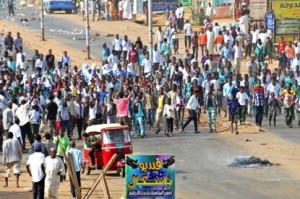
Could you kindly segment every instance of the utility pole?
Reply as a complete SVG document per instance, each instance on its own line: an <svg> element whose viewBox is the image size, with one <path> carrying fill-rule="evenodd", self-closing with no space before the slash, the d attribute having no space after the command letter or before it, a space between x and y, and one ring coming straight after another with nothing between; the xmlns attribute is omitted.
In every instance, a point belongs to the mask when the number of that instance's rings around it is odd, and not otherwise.
<svg viewBox="0 0 300 199"><path fill-rule="evenodd" d="M152 0L148 0L148 17L149 33L149 51L150 59L154 60L153 59L153 36L152 31L153 33L152 27L153 29L152 24Z"/></svg>
<svg viewBox="0 0 300 199"><path fill-rule="evenodd" d="M86 6L85 5L86 10L85 8L86 18L86 40L87 54L87 58L85 59L91 59L90 54L90 32L89 17L89 0L85 0Z"/></svg>
<svg viewBox="0 0 300 199"><path fill-rule="evenodd" d="M44 21L44 0L42 0L41 11L41 40L44 41L45 41L45 36Z"/></svg>

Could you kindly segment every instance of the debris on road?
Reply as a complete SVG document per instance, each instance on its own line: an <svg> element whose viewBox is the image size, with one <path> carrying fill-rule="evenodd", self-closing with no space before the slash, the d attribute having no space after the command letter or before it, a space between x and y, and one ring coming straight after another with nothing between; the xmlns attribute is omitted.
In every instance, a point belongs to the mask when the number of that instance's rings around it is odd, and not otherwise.
<svg viewBox="0 0 300 199"><path fill-rule="evenodd" d="M245 142L251 142L253 140L247 139L246 138Z"/></svg>
<svg viewBox="0 0 300 199"><path fill-rule="evenodd" d="M262 159L254 156L249 156L251 157L239 157L234 159L234 160L229 166L233 167L246 168L262 167L265 166L273 166L274 164L270 162L270 161L266 159Z"/></svg>

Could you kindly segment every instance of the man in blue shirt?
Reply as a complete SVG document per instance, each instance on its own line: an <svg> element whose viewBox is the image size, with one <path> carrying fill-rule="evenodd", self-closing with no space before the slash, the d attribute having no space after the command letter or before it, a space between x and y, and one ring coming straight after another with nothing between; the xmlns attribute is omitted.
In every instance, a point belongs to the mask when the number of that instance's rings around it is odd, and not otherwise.
<svg viewBox="0 0 300 199"><path fill-rule="evenodd" d="M225 60L230 61L231 61L232 49L230 47L228 42L227 42L225 47L222 48L220 52L221 55Z"/></svg>
<svg viewBox="0 0 300 199"><path fill-rule="evenodd" d="M228 76L227 81L228 82L224 84L223 89L223 108L225 113L225 117L227 117L228 108L228 104L231 99L232 101L232 92L235 87L235 86L232 82L232 77L230 76Z"/></svg>
<svg viewBox="0 0 300 199"><path fill-rule="evenodd" d="M105 42L102 46L102 62L105 63L103 62L108 61L108 57L109 57L111 53L110 54L110 50L107 46Z"/></svg>
<svg viewBox="0 0 300 199"><path fill-rule="evenodd" d="M72 155L72 157L77 178L79 187L81 187L80 172L80 170L83 175L84 171L84 164L82 155L81 151L76 148L76 144L74 140L70 142L70 146L67 156ZM71 187L70 185L72 197L74 198L76 197L74 183L73 185L72 180L70 180Z"/></svg>

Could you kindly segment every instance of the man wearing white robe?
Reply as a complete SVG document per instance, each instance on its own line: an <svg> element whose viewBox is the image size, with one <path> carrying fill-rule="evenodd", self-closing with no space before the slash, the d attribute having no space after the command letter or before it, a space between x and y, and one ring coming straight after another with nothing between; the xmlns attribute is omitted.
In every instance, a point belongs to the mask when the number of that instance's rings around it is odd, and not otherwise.
<svg viewBox="0 0 300 199"><path fill-rule="evenodd" d="M247 34L249 31L249 27L250 19L248 15L243 15L240 19L240 23L241 31L245 34Z"/></svg>
<svg viewBox="0 0 300 199"><path fill-rule="evenodd" d="M64 164L61 159L61 158L56 156L56 152L57 152L56 148L51 148L50 151L50 156L46 157L45 162L46 177L45 180L45 198L54 199L58 199L58 193L60 182L60 177L61 175L65 175L65 169Z"/></svg>
<svg viewBox="0 0 300 199"><path fill-rule="evenodd" d="M130 19L128 20L132 19L132 7L130 1L131 0L124 0L123 7L123 19Z"/></svg>
<svg viewBox="0 0 300 199"><path fill-rule="evenodd" d="M213 32L211 25L206 33L207 37L207 48L209 52L209 54L214 54L214 43L215 37L214 30Z"/></svg>
<svg viewBox="0 0 300 199"><path fill-rule="evenodd" d="M207 7L206 10L206 17L207 15L212 23L213 21L213 15L217 14L216 13L215 9L212 7L211 2L209 2Z"/></svg>

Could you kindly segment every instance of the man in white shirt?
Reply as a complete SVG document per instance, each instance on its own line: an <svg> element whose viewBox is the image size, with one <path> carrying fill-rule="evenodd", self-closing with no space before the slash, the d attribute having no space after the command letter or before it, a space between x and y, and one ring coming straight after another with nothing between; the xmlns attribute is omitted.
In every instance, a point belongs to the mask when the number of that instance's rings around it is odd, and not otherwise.
<svg viewBox="0 0 300 199"><path fill-rule="evenodd" d="M152 63L153 65L152 61L149 56L149 53L147 53L145 58L142 63L142 69L141 69L144 76L146 76L150 73L152 72Z"/></svg>
<svg viewBox="0 0 300 199"><path fill-rule="evenodd" d="M300 54L300 47L298 41L294 41L295 54Z"/></svg>
<svg viewBox="0 0 300 199"><path fill-rule="evenodd" d="M212 7L211 2L209 2L207 7L206 10L206 17L207 15L212 23L213 21L213 15L217 14L216 13L215 9Z"/></svg>
<svg viewBox="0 0 300 199"><path fill-rule="evenodd" d="M32 145L34 141L30 126L29 117L29 110L31 102L31 99L30 101L23 97L21 97L20 100L21 104L17 110L16 113L16 117L20 120L20 124L21 132L22 136L23 150L27 150L25 148L26 143L25 140L26 136L28 137L30 144L31 145Z"/></svg>
<svg viewBox="0 0 300 199"><path fill-rule="evenodd" d="M154 44L153 55L153 63L154 71L155 73L158 69L160 64L162 63L161 54L160 50L158 50L157 44Z"/></svg>
<svg viewBox="0 0 300 199"><path fill-rule="evenodd" d="M259 37L259 32L260 34L259 28L258 30L256 26L253 26L252 39L253 52L255 52L255 51L257 44L256 43Z"/></svg>
<svg viewBox="0 0 300 199"><path fill-rule="evenodd" d="M112 52L109 56L107 62L108 60L108 63L112 68L113 71L117 70L117 66L119 62L120 58L119 60L119 55L117 51L116 50L112 50Z"/></svg>
<svg viewBox="0 0 300 199"><path fill-rule="evenodd" d="M161 47L161 46L163 42L164 36L163 37L164 34L161 28L161 26L158 26L158 29L156 33L156 43L158 46L159 51Z"/></svg>
<svg viewBox="0 0 300 199"><path fill-rule="evenodd" d="M64 50L63 55L61 58L60 62L61 62L63 67L67 66L65 65L67 64L70 68L71 66L71 60L67 53L67 51L65 51Z"/></svg>
<svg viewBox="0 0 300 199"><path fill-rule="evenodd" d="M234 57L235 63L235 67L237 71L240 71L241 63L242 58L244 50L240 45L238 41L236 41L236 45L233 47Z"/></svg>
<svg viewBox="0 0 300 199"><path fill-rule="evenodd" d="M35 65L35 71L39 68L42 72L43 73L45 71L47 63L46 64L46 60L44 60L43 55L44 54L40 54L38 59L36 60Z"/></svg>
<svg viewBox="0 0 300 199"><path fill-rule="evenodd" d="M191 46L191 42L192 28L191 23L190 25L189 20L186 20L186 22L184 26L185 38L185 46L186 50L188 47L190 50Z"/></svg>
<svg viewBox="0 0 300 199"><path fill-rule="evenodd" d="M300 53L296 53L296 52L295 50L296 56L295 60L294 58L291 65L291 69L295 72L296 68L296 66L300 66Z"/></svg>
<svg viewBox="0 0 300 199"><path fill-rule="evenodd" d="M22 156L22 151L21 146L17 140L15 139L13 139L13 133L11 132L9 132L7 136L9 138L3 142L3 155L2 160L5 167L5 173L4 175L5 179L5 183L4 188L7 188L8 186L8 179L10 175L10 171L12 167L13 169L13 171L16 178L16 187L19 188L19 177L21 172L20 163Z"/></svg>
<svg viewBox="0 0 300 199"><path fill-rule="evenodd" d="M123 56L122 56L124 64L125 66L127 63L127 54L130 48L131 44L130 40L128 40L128 36L126 35L125 35L123 40L122 41L122 48Z"/></svg>
<svg viewBox="0 0 300 199"><path fill-rule="evenodd" d="M180 132L183 132L185 127L193 120L194 122L194 133L200 133L200 131L198 131L198 124L197 113L199 110L200 109L199 98L200 91L198 87L195 90L194 88L194 93L190 98L188 102L186 107L187 107L189 114L188 120L185 122L180 130Z"/></svg>
<svg viewBox="0 0 300 199"><path fill-rule="evenodd" d="M33 184L32 182L32 186L33 198L44 198L45 177L46 173L45 172L45 157L43 153L40 151L42 151L42 147L41 143L36 143L34 146L34 150L35 152L33 154L29 156L27 163L26 168L29 174L32 178Z"/></svg>
<svg viewBox="0 0 300 199"><path fill-rule="evenodd" d="M15 122L9 129L8 132L12 132L13 134L13 138L17 140L18 140L18 141L20 144L20 146L23 146L21 131L19 124L19 122L20 122L18 118L17 119L16 117Z"/></svg>
<svg viewBox="0 0 300 199"><path fill-rule="evenodd" d="M238 23L240 23L241 31L245 34L247 34L249 31L250 19L248 15L246 15L248 14L244 15L240 18L240 22Z"/></svg>
<svg viewBox="0 0 300 199"><path fill-rule="evenodd" d="M267 87L267 96L271 97L270 94L271 93L273 92L276 99L279 99L279 93L281 88L280 84L276 82L276 78L272 78L271 81L271 82Z"/></svg>
<svg viewBox="0 0 300 199"><path fill-rule="evenodd" d="M239 115L240 123L245 123L247 110L247 105L249 98L247 94L247 93L244 92L244 87L241 86L240 89L241 90L237 93L236 98L237 98L240 105L239 111Z"/></svg>
<svg viewBox="0 0 300 199"><path fill-rule="evenodd" d="M119 37L119 34L116 34L115 37L112 42L113 48L111 48L117 52L117 55L119 60L121 59L122 49L122 41Z"/></svg>
<svg viewBox="0 0 300 199"><path fill-rule="evenodd" d="M16 65L18 65L22 60L22 54L24 56L24 60L26 60L23 62L27 62L27 57L25 52L23 52L23 48L21 47L19 47L19 50L16 56Z"/></svg>

